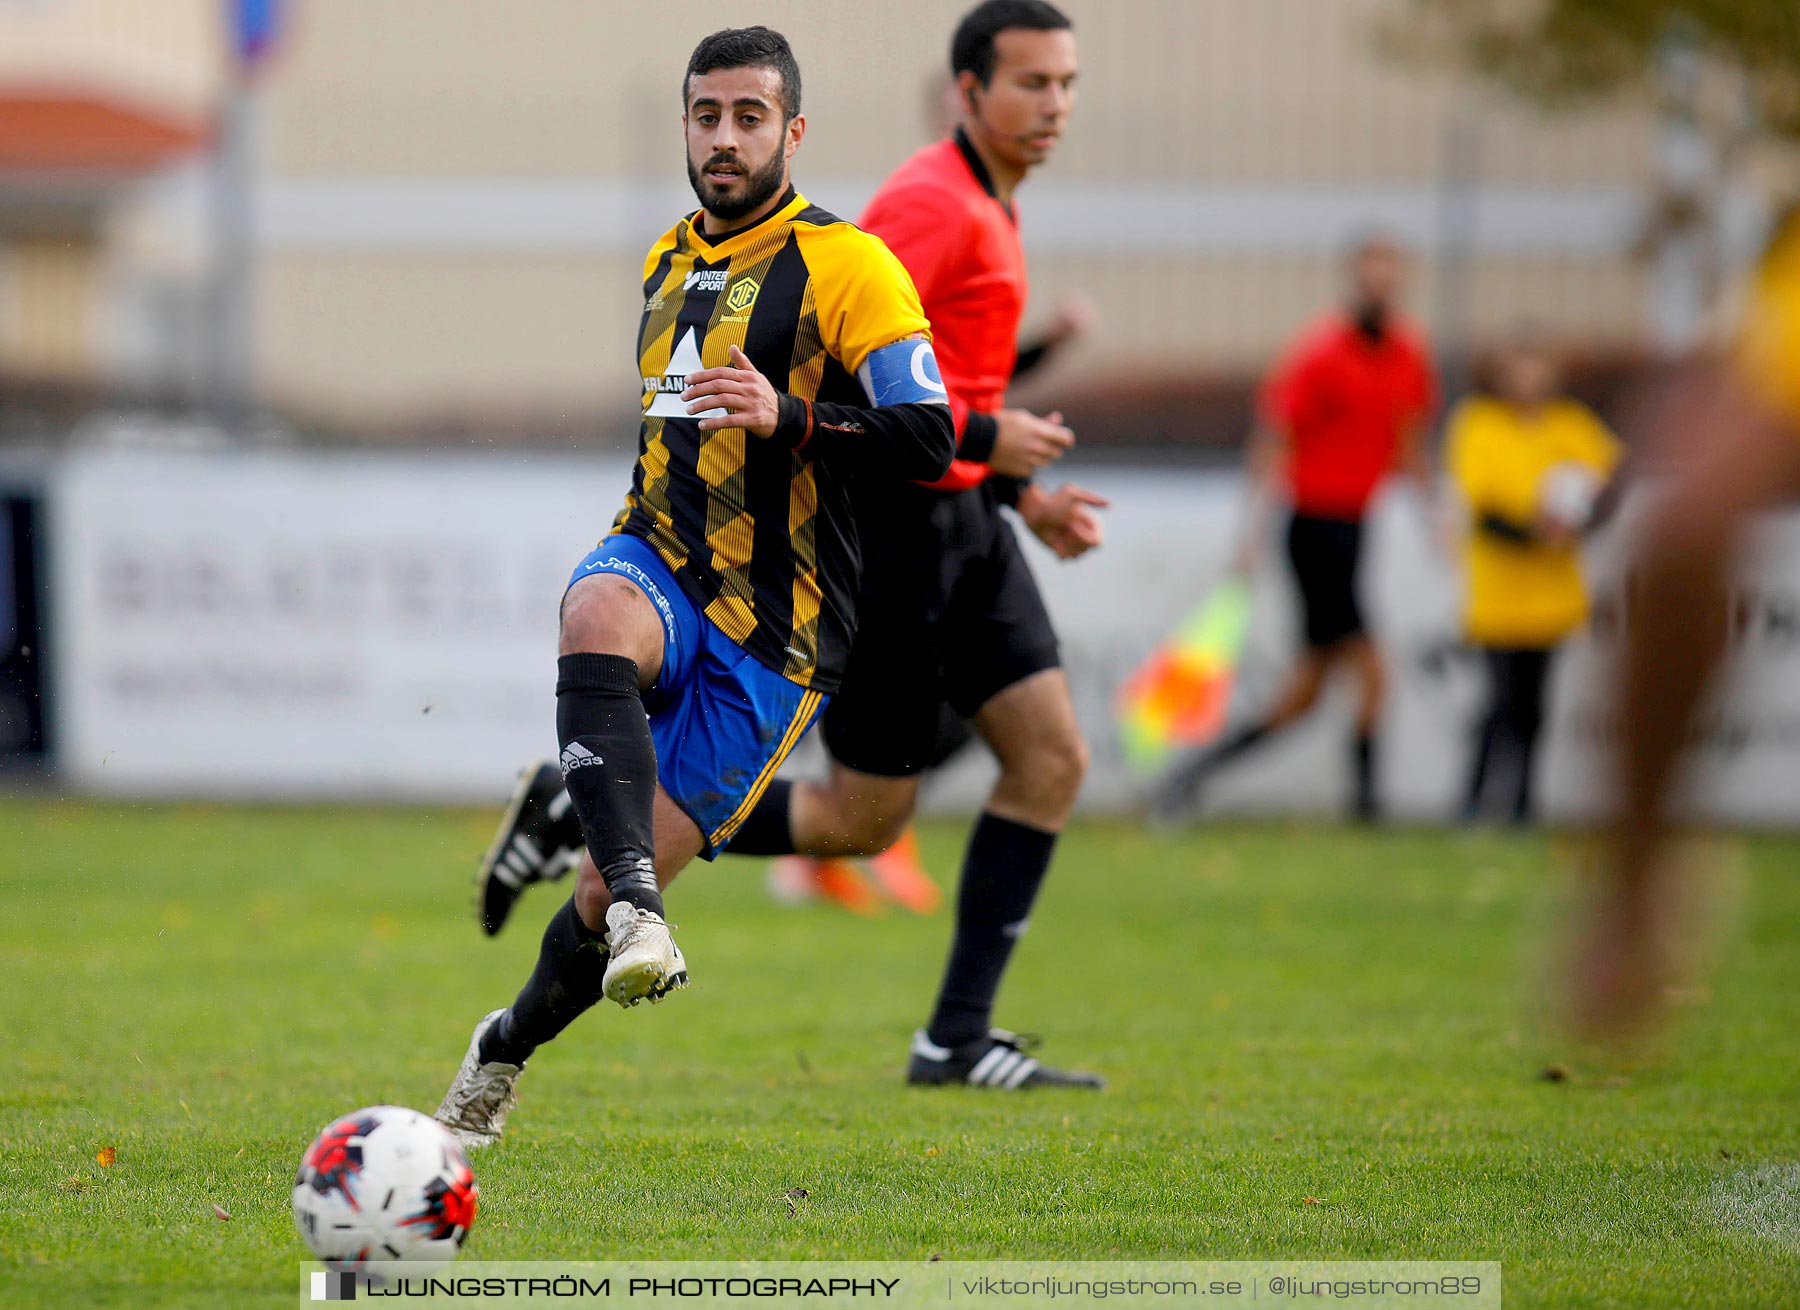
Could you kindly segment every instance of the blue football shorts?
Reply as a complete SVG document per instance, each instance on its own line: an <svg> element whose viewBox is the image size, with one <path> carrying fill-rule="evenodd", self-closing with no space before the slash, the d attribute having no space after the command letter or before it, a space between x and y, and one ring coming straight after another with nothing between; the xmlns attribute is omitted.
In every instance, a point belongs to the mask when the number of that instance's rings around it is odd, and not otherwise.
<svg viewBox="0 0 1800 1310"><path fill-rule="evenodd" d="M576 566L568 585L600 573L616 574L635 584L655 606L664 627L664 658L656 683L643 697L656 752L659 782L679 807L695 822L705 841L702 857L711 860L725 849L782 764L825 707L828 696L801 687L759 662L720 630L685 591L655 548L636 536L617 534L607 537Z"/></svg>

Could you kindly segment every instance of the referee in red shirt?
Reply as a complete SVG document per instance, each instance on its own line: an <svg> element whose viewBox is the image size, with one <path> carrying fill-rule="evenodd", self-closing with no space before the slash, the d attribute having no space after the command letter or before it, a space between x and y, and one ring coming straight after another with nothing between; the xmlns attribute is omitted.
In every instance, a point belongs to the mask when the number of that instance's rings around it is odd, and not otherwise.
<svg viewBox="0 0 1800 1310"><path fill-rule="evenodd" d="M833 764L829 780L773 784L734 839L739 853L851 856L879 853L898 837L915 807L920 775L940 763L945 709L969 722L995 753L1001 771L964 851L950 956L932 1015L912 1041L907 1080L1012 1090L1050 1086L1101 1087L1097 1075L1040 1064L1011 1032L991 1027L993 1003L1085 774L1086 757L1053 625L1003 508L1009 507L1062 558L1073 559L1101 543L1100 499L1072 485L1047 492L1030 477L1063 454L1073 439L1056 414L1042 417L1005 406L1028 289L1014 191L1054 151L1073 103L1077 48L1068 18L1043 0L985 0L963 18L952 40L951 61L964 111L954 136L915 153L877 190L859 223L886 242L912 276L925 308L959 439L958 456L946 478L925 487L882 488L858 506L865 561L859 627L840 692L820 725Z"/></svg>
<svg viewBox="0 0 1800 1310"><path fill-rule="evenodd" d="M1248 572L1266 535L1269 506L1284 498L1291 508L1285 543L1303 614L1305 650L1269 714L1178 767L1158 790L1157 809L1162 818L1177 818L1196 809L1204 785L1216 771L1299 719L1313 707L1333 670L1346 666L1355 676L1358 694L1352 761L1355 781L1353 812L1361 820L1380 817L1376 738L1384 705L1386 677L1383 662L1364 620L1357 590L1367 507L1389 473L1402 469L1428 489L1431 473L1425 437L1436 397L1427 344L1397 308L1406 273L1406 255L1393 239L1373 235L1358 242L1349 256L1349 305L1310 324L1286 350L1262 389L1260 426L1252 442L1250 465L1255 490L1241 565Z"/></svg>

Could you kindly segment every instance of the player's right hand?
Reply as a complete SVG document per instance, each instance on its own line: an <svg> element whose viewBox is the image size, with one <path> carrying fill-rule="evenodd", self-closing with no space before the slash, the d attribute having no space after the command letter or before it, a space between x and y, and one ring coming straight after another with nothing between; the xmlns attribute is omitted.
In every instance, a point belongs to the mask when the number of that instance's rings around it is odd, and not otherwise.
<svg viewBox="0 0 1800 1310"><path fill-rule="evenodd" d="M990 467L997 473L1016 478L1029 478L1042 468L1056 461L1074 444L1074 432L1062 425L1060 413L1053 413L1046 418L1018 409L1002 409L995 416L998 430L993 451L988 461Z"/></svg>

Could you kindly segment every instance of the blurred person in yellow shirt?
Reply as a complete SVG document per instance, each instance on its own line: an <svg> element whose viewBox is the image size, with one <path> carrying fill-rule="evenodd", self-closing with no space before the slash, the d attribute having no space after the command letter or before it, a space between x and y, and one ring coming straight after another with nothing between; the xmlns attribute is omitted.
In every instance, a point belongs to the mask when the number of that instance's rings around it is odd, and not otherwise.
<svg viewBox="0 0 1800 1310"><path fill-rule="evenodd" d="M1621 1034L1658 1013L1676 973L1677 890L1671 802L1682 779L1683 747L1725 654L1731 627L1730 584L1742 559L1749 519L1759 512L1800 498L1800 206L1780 224L1756 275L1738 341L1726 363L1686 386L1660 417L1656 435L1667 448L1670 486L1636 552L1635 572L1643 593L1656 599L1634 613L1619 678L1621 738L1618 765L1620 793L1602 886L1584 935L1573 997L1582 1026L1599 1035Z"/></svg>
<svg viewBox="0 0 1800 1310"><path fill-rule="evenodd" d="M1489 794L1500 788L1511 820L1522 824L1533 816L1532 765L1543 725L1545 697L1554 651L1588 616L1588 596L1581 566L1581 538L1598 522L1603 490L1619 465L1622 448L1606 426L1585 406L1561 393L1560 362L1536 331L1521 331L1495 364L1493 392L1465 400L1450 418L1447 440L1451 478L1467 509L1465 636L1483 654L1490 682L1488 706L1476 731L1463 815L1479 818Z"/></svg>

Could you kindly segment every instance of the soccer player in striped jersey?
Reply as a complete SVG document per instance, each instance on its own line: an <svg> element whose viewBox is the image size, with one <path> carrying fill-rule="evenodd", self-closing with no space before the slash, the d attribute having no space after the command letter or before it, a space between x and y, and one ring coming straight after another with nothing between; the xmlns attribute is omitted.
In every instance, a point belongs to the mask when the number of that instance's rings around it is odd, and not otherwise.
<svg viewBox="0 0 1800 1310"><path fill-rule="evenodd" d="M510 1007L484 1017L437 1115L471 1148L497 1140L526 1059L603 996L627 1007L685 985L688 971L663 915L662 886L697 855L710 859L725 849L841 680L856 623L861 549L849 497L853 479L892 484L943 475L953 453L953 425L917 293L906 271L878 239L806 202L789 181L790 163L804 136L799 70L785 39L764 27L717 32L697 46L682 82L688 174L702 208L677 223L648 253L639 341L643 419L632 487L610 533L576 566L563 600L556 700L562 776L586 846L573 895L550 920L534 972Z"/></svg>
<svg viewBox="0 0 1800 1310"><path fill-rule="evenodd" d="M1101 543L1100 498L1072 485L1048 492L1030 478L1067 451L1073 436L1059 421L1004 406L1028 287L1013 192L1054 151L1072 107L1077 61L1071 22L1046 0L985 0L964 16L952 40L951 62L963 108L956 135L916 153L880 189L861 218L907 265L931 318L960 443L950 474L858 502L868 548L863 588L864 624L822 732L833 762L829 780L774 783L745 820L733 848L741 854L872 855L894 842L913 812L921 773L939 763L944 706L970 721L999 759L1001 774L965 849L950 956L931 1018L913 1041L907 1076L915 1084L957 1083L1006 1090L1052 1086L1102 1087L1098 1075L1043 1066L1014 1034L990 1025L994 1002L1085 774L1086 756L1055 634L1039 591L1001 507L1008 506L1060 557L1071 560ZM555 777L528 772L485 870L483 902L503 913L519 886L555 860L529 856L554 849Z"/></svg>

